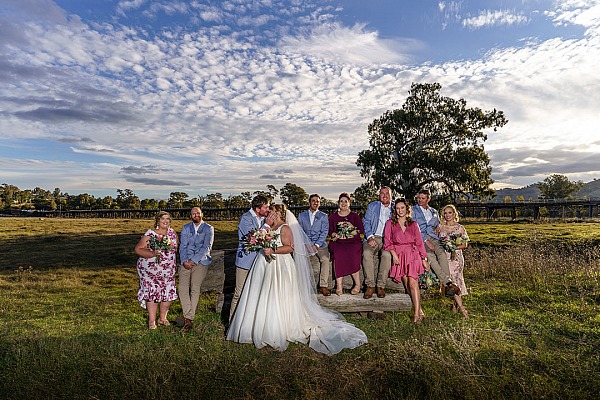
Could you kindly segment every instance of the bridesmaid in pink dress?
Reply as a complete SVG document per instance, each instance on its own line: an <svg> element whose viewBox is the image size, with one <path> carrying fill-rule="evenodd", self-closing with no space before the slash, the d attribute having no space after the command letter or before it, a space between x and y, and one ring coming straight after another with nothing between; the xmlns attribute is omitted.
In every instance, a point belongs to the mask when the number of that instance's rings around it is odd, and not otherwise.
<svg viewBox="0 0 600 400"><path fill-rule="evenodd" d="M424 316L420 306L420 290L418 282L418 276L430 268L427 258L427 254L418 225L411 217L411 209L405 198L400 198L395 201L393 214L391 219L387 221L384 230L384 249L390 252L392 256L392 266L390 272L390 277L397 282L402 281L410 296L414 307L414 316L413 323L418 324L423 320Z"/></svg>

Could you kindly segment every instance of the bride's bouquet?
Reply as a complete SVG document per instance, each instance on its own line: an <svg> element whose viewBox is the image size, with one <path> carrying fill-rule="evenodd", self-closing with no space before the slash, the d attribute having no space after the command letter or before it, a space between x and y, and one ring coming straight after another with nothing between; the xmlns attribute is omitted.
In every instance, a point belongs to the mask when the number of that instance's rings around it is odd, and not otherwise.
<svg viewBox="0 0 600 400"><path fill-rule="evenodd" d="M172 240L166 235L160 235L156 236L152 235L149 239L148 247L152 250L170 251L174 249L174 244ZM161 259L161 254L157 254L155 258L156 263L160 263Z"/></svg>
<svg viewBox="0 0 600 400"><path fill-rule="evenodd" d="M341 221L337 223L337 236L331 239L333 240L342 239L349 239L359 234L359 230L351 223L347 221Z"/></svg>
<svg viewBox="0 0 600 400"><path fill-rule="evenodd" d="M456 251L457 247L469 241L468 235L464 234L457 233L445 234L442 233L440 236L440 241L442 246L447 252L451 253L451 260L456 260Z"/></svg>
<svg viewBox="0 0 600 400"><path fill-rule="evenodd" d="M248 254L253 251L257 251L261 249L270 248L276 250L278 246L277 241L279 234L272 230L264 228L259 229L250 231L244 240L244 250L246 254ZM275 255L268 256L264 255L268 263L269 262L275 259Z"/></svg>

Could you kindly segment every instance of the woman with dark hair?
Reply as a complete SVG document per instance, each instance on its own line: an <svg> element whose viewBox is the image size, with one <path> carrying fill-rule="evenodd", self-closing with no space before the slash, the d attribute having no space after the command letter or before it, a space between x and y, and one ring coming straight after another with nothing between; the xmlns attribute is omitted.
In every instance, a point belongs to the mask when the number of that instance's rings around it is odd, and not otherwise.
<svg viewBox="0 0 600 400"><path fill-rule="evenodd" d="M362 238L364 235L364 228L362 220L358 214L350 210L351 200L349 193L344 192L339 195L338 204L339 208L337 212L331 214L329 218L329 249L336 279L336 287L335 291L338 296L343 294L342 280L344 276L351 275L354 282L354 286L350 293L353 295L360 293L360 283L359 274L362 258Z"/></svg>
<svg viewBox="0 0 600 400"><path fill-rule="evenodd" d="M169 326L167 315L172 301L178 299L175 280L176 266L177 235L171 227L171 216L166 211L160 211L155 218L154 229L149 229L141 238L134 250L139 257L137 264L137 269L140 280L140 284L137 297L142 307L148 309L148 329L156 329L156 319L157 309L159 312L158 325Z"/></svg>
<svg viewBox="0 0 600 400"><path fill-rule="evenodd" d="M392 256L392 266L390 270L390 275L395 282L401 281L411 297L414 309L414 317L413 321L416 325L423 320L424 316L420 306L420 290L418 282L418 278L425 270L429 270L427 255L418 225L411 217L411 208L406 199L400 198L395 201L393 214L391 219L387 221L384 230L384 249L390 252Z"/></svg>

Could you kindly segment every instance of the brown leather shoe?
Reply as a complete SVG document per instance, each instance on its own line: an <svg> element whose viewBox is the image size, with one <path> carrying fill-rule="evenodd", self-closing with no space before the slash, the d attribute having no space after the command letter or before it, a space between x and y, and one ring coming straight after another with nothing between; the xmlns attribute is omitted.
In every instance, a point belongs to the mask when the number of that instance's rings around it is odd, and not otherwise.
<svg viewBox="0 0 600 400"><path fill-rule="evenodd" d="M451 298L455 296L456 295L460 295L461 292L459 287L453 283L452 282L448 282L444 287L444 293L446 297L450 297Z"/></svg>
<svg viewBox="0 0 600 400"><path fill-rule="evenodd" d="M385 289L383 288L377 287L377 297L380 298L384 298L386 294L385 293Z"/></svg>
<svg viewBox="0 0 600 400"><path fill-rule="evenodd" d="M375 292L375 287L368 287L366 291L364 293L363 298L368 299L372 298L372 297Z"/></svg>
<svg viewBox="0 0 600 400"><path fill-rule="evenodd" d="M319 289L320 293L324 296L330 296L331 294L330 290L326 287L320 287Z"/></svg>
<svg viewBox="0 0 600 400"><path fill-rule="evenodd" d="M185 318L184 321L185 321L184 325L181 329L180 332L187 332L192 329L193 325L193 321L189 319Z"/></svg>

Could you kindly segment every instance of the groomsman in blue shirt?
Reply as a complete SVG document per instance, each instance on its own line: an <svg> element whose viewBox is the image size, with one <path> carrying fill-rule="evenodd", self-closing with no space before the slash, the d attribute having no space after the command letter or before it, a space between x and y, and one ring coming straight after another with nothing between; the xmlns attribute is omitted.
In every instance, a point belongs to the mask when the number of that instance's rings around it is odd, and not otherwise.
<svg viewBox="0 0 600 400"><path fill-rule="evenodd" d="M320 202L320 196L317 194L311 194L309 197L309 209L299 214L298 221L300 225L312 243L316 252L315 256L318 258L320 266L319 275L319 291L324 296L330 296L329 283L331 276L331 268L330 257L327 245L326 238L328 234L329 223L327 214L319 210Z"/></svg>
<svg viewBox="0 0 600 400"><path fill-rule="evenodd" d="M366 299L371 298L377 288L377 296L381 298L385 297L385 287L391 266L392 258L390 252L383 250L383 234L385 223L390 219L392 214L391 191L390 187L382 187L379 192L379 200L369 203L364 218L363 223L365 231L365 240L363 243L363 255L362 262L365 279L365 284L367 287L363 296Z"/></svg>
<svg viewBox="0 0 600 400"><path fill-rule="evenodd" d="M180 237L179 255L181 264L179 268L179 279L178 292L181 303L184 318L182 332L188 332L192 327L197 305L199 300L201 285L206 275L208 268L212 261L210 253L213 245L214 237L214 228L210 225L203 221L203 214L200 207L193 207L191 211L191 222L183 226Z"/></svg>
<svg viewBox="0 0 600 400"><path fill-rule="evenodd" d="M235 262L236 268L236 285L230 309L230 321L233 316L247 277L257 255L259 251L254 251L247 254L245 252L244 240L252 230L256 230L263 227L270 228L274 221L274 217L268 218L270 211L268 199L262 195L256 195L251 202L251 209L241 216L238 226L238 239L239 239Z"/></svg>

